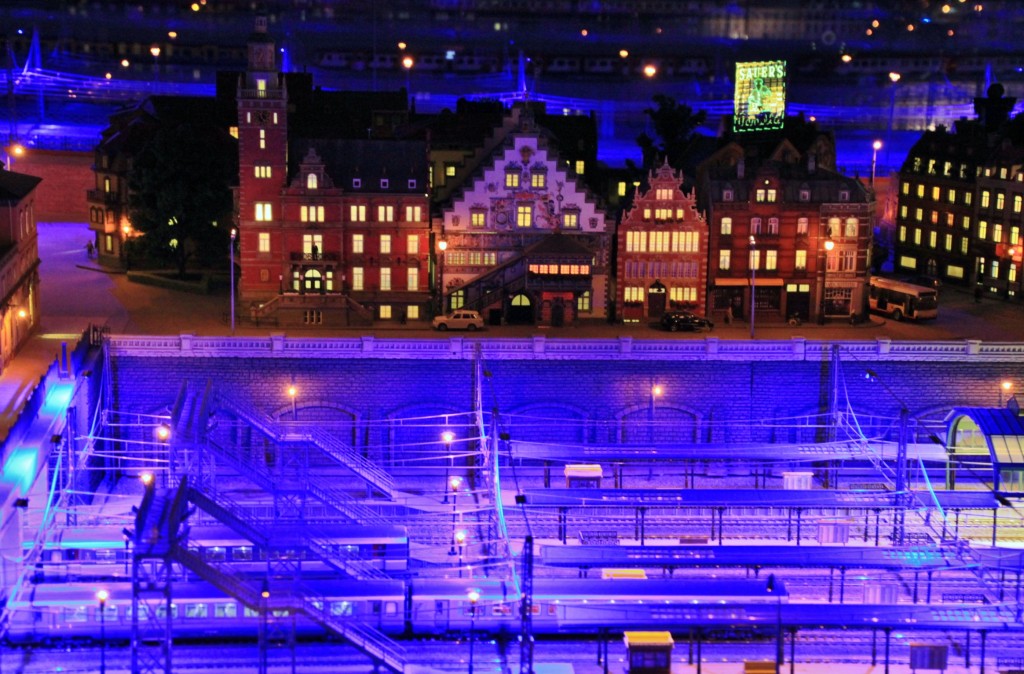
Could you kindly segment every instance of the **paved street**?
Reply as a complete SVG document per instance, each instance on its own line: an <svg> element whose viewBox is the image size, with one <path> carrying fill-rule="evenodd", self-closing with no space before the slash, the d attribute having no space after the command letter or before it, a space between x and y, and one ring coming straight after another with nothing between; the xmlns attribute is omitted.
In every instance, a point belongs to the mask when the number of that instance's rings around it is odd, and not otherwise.
<svg viewBox="0 0 1024 674"><path fill-rule="evenodd" d="M226 335L230 333L228 292L207 296L172 291L129 282L124 274L105 272L86 256L85 243L90 237L85 223L41 223L39 229L41 327L0 377L0 433L5 434L23 400L60 351L62 341L72 345L90 324L107 326L117 334L171 334ZM1024 338L1024 305L987 299L977 303L968 291L945 287L940 292L940 314L937 320L918 324L889 322L877 317L863 325L851 326L841 321L822 326L807 324L795 327L779 323L755 323L755 338L781 340L801 336L811 339L838 339L951 340L1018 341ZM720 320L712 333L668 333L646 324L626 325L589 324L569 327L510 326L488 327L482 336L523 337L540 334L555 338L612 338L625 335L638 339L701 339L711 336L721 339L750 340L749 324L739 319L727 327ZM363 334L441 339L457 333L432 332L427 321L400 326L397 322L379 322L371 328L333 329L287 328L291 335L315 337ZM251 325L240 311L235 335L256 336L284 330Z"/></svg>

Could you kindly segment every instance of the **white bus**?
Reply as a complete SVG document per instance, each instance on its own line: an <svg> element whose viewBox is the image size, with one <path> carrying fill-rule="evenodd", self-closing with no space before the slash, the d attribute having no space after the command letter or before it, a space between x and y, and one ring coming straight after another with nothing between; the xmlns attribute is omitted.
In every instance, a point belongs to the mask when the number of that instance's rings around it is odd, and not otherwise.
<svg viewBox="0 0 1024 674"><path fill-rule="evenodd" d="M938 314L938 294L936 289L917 285L902 281L882 277L872 276L869 283L869 306L871 311L887 314L899 322L905 318L913 320L936 318Z"/></svg>

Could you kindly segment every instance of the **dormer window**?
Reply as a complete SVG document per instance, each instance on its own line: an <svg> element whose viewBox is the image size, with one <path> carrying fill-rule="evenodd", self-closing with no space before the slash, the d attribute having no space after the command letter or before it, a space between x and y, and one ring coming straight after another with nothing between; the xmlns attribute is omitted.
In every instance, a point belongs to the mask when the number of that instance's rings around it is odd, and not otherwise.
<svg viewBox="0 0 1024 674"><path fill-rule="evenodd" d="M362 183L361 179L359 178L353 178L352 183L353 190L354 189L361 189Z"/></svg>
<svg viewBox="0 0 1024 674"><path fill-rule="evenodd" d="M839 202L848 202L850 199L850 193L848 190L844 189L839 191Z"/></svg>
<svg viewBox="0 0 1024 674"><path fill-rule="evenodd" d="M725 188L722 192L722 202L734 202L734 193L733 189L729 188Z"/></svg>
<svg viewBox="0 0 1024 674"><path fill-rule="evenodd" d="M546 173L542 172L535 172L531 174L531 187L537 189L542 189L546 187Z"/></svg>
<svg viewBox="0 0 1024 674"><path fill-rule="evenodd" d="M506 188L518 188L520 183L520 175L517 169L506 170L505 179L505 184Z"/></svg>
<svg viewBox="0 0 1024 674"><path fill-rule="evenodd" d="M810 202L811 192L809 188L804 187L799 190L799 202Z"/></svg>
<svg viewBox="0 0 1024 674"><path fill-rule="evenodd" d="M384 178L386 179L381 179L380 184L380 188L385 190L390 188L389 187L389 179Z"/></svg>
<svg viewBox="0 0 1024 674"><path fill-rule="evenodd" d="M413 179L409 179L407 183L407 188L411 190L415 190L417 187L417 180Z"/></svg>
<svg viewBox="0 0 1024 674"><path fill-rule="evenodd" d="M318 177L316 173L308 173L306 179L306 188L310 190L314 190L318 189Z"/></svg>

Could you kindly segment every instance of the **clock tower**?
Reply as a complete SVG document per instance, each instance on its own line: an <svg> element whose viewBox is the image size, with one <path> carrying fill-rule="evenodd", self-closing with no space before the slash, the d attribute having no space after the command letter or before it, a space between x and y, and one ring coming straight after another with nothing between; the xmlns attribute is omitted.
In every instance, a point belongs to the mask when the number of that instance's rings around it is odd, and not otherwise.
<svg viewBox="0 0 1024 674"><path fill-rule="evenodd" d="M248 62L246 71L240 80L237 93L239 168L238 195L239 261L243 271L239 284L240 296L243 300L277 294L280 288L280 268L273 263L257 269L249 263L257 259L267 263L283 254L281 191L287 183L287 95L283 74L277 71L275 42L267 33L267 17L258 16L248 42Z"/></svg>

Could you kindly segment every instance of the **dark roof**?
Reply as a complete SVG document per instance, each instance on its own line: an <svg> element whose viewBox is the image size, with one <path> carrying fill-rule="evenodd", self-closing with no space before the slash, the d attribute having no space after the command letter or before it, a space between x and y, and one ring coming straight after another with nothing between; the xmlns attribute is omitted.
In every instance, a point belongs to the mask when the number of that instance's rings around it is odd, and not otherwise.
<svg viewBox="0 0 1024 674"><path fill-rule="evenodd" d="M29 194L43 179L35 176L4 170L0 170L0 201L7 203L15 203L19 202Z"/></svg>
<svg viewBox="0 0 1024 674"><path fill-rule="evenodd" d="M557 231L529 247L523 254L528 259L532 256L577 256L589 259L593 257L593 251L589 249L573 235L569 235Z"/></svg>
<svg viewBox="0 0 1024 674"><path fill-rule="evenodd" d="M312 147L323 162L327 174L333 181L335 186L350 191L380 192L380 179L389 178L388 192L401 193L426 193L428 189L428 166L426 144L421 141L330 139L314 139L296 138L289 141L289 177L294 175ZM353 178L359 178L363 184L361 189L353 189ZM416 187L409 188L409 180L416 180Z"/></svg>

